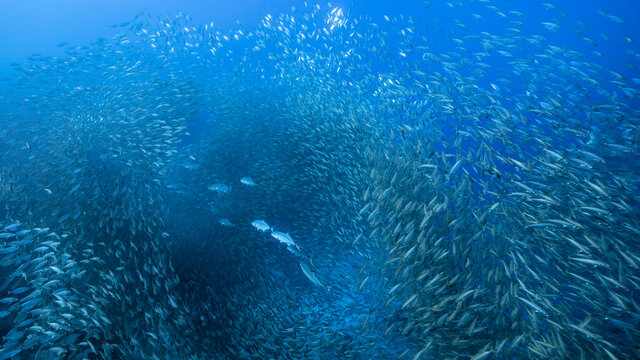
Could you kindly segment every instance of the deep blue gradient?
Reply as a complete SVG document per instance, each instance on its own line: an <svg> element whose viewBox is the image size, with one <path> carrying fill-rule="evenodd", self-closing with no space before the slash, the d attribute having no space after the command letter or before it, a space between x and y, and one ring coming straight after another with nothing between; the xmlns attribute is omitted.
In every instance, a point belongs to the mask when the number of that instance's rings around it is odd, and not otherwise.
<svg viewBox="0 0 640 360"><path fill-rule="evenodd" d="M285 0L213 1L160 1L0 0L0 195L0 228L6 239L20 238L9 224L22 221L27 229L46 228L55 246L40 246L40 238L22 248L0 241L0 285L0 347L0 355L66 354L65 344L91 358L108 358L110 353L142 359L166 350L167 358L294 359L437 359L445 356L481 359L522 359L546 348L560 359L569 352L638 356L640 288L639 223L640 159L632 152L638 148L640 92L640 1L522 1L518 0L388 1L338 0L314 9L312 2ZM39 336L20 332L33 314L87 323L86 329L52 321L60 334L61 349L25 348L20 340ZM42 286L45 304L31 303L14 285ZM67 290L83 309L64 308ZM259 230L254 221L265 220L272 228ZM345 16L333 22L326 20L341 10ZM239 180L251 176L255 187Z"/></svg>

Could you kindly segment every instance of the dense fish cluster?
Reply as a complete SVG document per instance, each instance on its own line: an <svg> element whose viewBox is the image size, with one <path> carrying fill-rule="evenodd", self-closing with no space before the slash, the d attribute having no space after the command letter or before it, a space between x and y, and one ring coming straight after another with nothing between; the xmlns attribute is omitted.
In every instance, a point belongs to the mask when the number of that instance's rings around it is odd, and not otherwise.
<svg viewBox="0 0 640 360"><path fill-rule="evenodd" d="M265 15L258 25L221 30L211 23L199 25L183 13L156 19L145 13L114 28L114 35L85 47L64 45L64 56L33 55L14 68L0 101L0 359L624 359L640 357L640 113L640 52L630 35L597 33L549 3L540 4L536 17L520 12L512 2L503 7L486 0L424 5L426 15L436 7L452 17L435 21L409 16L354 16L336 6L309 4L280 15ZM620 28L628 25L624 18L593 9L599 20ZM614 46L620 59L610 60L599 49ZM501 27L478 31L488 22Z"/></svg>

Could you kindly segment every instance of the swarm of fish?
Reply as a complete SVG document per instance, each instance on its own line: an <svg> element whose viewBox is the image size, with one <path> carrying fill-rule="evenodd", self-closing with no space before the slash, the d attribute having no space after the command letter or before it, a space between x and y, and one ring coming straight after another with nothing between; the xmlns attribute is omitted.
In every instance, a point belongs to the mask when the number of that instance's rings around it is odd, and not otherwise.
<svg viewBox="0 0 640 360"><path fill-rule="evenodd" d="M601 35L549 3L540 4L540 14L529 16L510 4L500 7L493 1L423 4L448 16L436 21L404 16L353 16L341 8L311 4L284 14L264 16L258 25L222 31L209 24L197 24L184 14L155 19L143 14L117 27L119 33L85 47L67 46L60 57L32 56L16 67L8 84L12 91L0 100L0 220L0 320L0 359L148 359L302 359L626 359L640 355L640 203L640 128L638 54L631 36L619 33L632 21L594 9L617 33ZM274 251L269 235L298 256ZM287 224L295 238L259 219ZM196 121L202 132L191 142L187 126ZM493 24L486 32L482 19Z"/></svg>
<svg viewBox="0 0 640 360"><path fill-rule="evenodd" d="M313 270L311 270L305 262L313 263L313 262L309 255L298 246L289 233L274 230L273 227L269 226L264 220L254 220L251 224L256 229L262 232L270 231L273 238L286 245L288 251L299 257L300 265L304 275L314 284L323 288L328 288L318 280L317 276Z"/></svg>

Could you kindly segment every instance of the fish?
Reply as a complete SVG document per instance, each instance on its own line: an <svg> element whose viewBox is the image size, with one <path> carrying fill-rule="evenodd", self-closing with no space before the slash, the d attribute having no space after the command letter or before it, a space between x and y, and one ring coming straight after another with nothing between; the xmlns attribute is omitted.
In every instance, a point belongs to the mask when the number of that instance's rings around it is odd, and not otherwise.
<svg viewBox="0 0 640 360"><path fill-rule="evenodd" d="M21 349L16 349L12 350L8 350L1 353L0 354L0 360L5 360L13 358L17 355L23 350Z"/></svg>
<svg viewBox="0 0 640 360"><path fill-rule="evenodd" d="M10 294L17 295L18 295L30 290L28 287L19 287L10 291Z"/></svg>
<svg viewBox="0 0 640 360"><path fill-rule="evenodd" d="M17 237L21 237L29 233L31 231L28 229L23 229L25 230L21 230L15 233L16 238Z"/></svg>
<svg viewBox="0 0 640 360"><path fill-rule="evenodd" d="M219 220L219 224L226 227L230 227L233 226L233 225L230 220L226 218L223 218Z"/></svg>
<svg viewBox="0 0 640 360"><path fill-rule="evenodd" d="M77 46L72 38L57 54L28 55L9 67L0 105L0 253L0 315L2 321L0 358L222 358L245 359L301 358L468 358L635 358L640 320L636 296L640 282L638 179L640 77L633 19L596 10L601 17L580 23L581 14L547 2L528 7L515 2L424 2L408 4L408 13L381 14L372 9L310 3L263 16L249 24L203 23L182 12L157 17L145 12L117 21L110 36ZM263 238L266 231L288 249L275 251ZM230 191L235 178L252 191ZM257 217L288 226L279 232Z"/></svg>
<svg viewBox="0 0 640 360"><path fill-rule="evenodd" d="M289 246L294 246L296 245L291 236L287 233L282 232L278 231L273 231L272 229L271 236L273 237L282 243L283 243Z"/></svg>
<svg viewBox="0 0 640 360"><path fill-rule="evenodd" d="M16 232L22 225L22 224L18 222L19 223L14 223L5 227L4 230L4 231L11 232Z"/></svg>
<svg viewBox="0 0 640 360"><path fill-rule="evenodd" d="M316 276L308 267L304 262L300 262L299 264L305 276L315 285L324 288L328 290L328 289Z"/></svg>
<svg viewBox="0 0 640 360"><path fill-rule="evenodd" d="M18 249L17 247L9 246L8 247L0 248L0 255L3 255L12 253L18 251Z"/></svg>
<svg viewBox="0 0 640 360"><path fill-rule="evenodd" d="M303 256L302 254L296 245L295 244L293 245L289 245L287 246L287 250L291 252L293 254L300 257Z"/></svg>
<svg viewBox="0 0 640 360"><path fill-rule="evenodd" d="M226 185L222 183L215 183L213 184L208 186L207 188L208 190L220 193L228 193L230 190L230 188Z"/></svg>
<svg viewBox="0 0 640 360"><path fill-rule="evenodd" d="M256 186L256 183L249 177L242 177L240 180L242 184L249 186Z"/></svg>
<svg viewBox="0 0 640 360"><path fill-rule="evenodd" d="M253 227L262 232L270 231L273 229L263 220L253 220L251 224Z"/></svg>

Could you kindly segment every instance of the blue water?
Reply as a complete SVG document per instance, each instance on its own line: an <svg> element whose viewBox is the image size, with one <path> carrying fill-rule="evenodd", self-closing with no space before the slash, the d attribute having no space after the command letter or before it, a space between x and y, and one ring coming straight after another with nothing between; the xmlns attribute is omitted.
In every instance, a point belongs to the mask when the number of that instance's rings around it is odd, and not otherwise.
<svg viewBox="0 0 640 360"><path fill-rule="evenodd" d="M413 359L640 358L640 324L640 200L639 121L640 5L637 1L336 1L328 4L298 1L38 1L0 2L0 228L3 234L0 267L0 359L60 358L121 359ZM257 228L255 220L264 220L270 229Z"/></svg>
<svg viewBox="0 0 640 360"><path fill-rule="evenodd" d="M241 3L222 1L132 1L119 0L108 2L84 2L73 0L65 0L53 2L32 0L21 2L3 2L0 17L0 32L3 44L0 54L3 63L18 61L31 54L55 55L62 52L55 46L61 43L87 44L96 39L113 34L109 27L127 21L141 11L148 11L155 15L164 15L181 11L191 16L195 23L213 22L220 29L231 29L238 23L251 26L267 13L276 14L289 11L292 6L300 8L304 6L304 1L245 1ZM602 51L611 62L621 57L623 48L615 45L621 38L614 36L626 34L635 40L640 31L637 25L637 15L640 5L634 0L606 1L594 0L579 2L563 0L550 2L559 10L566 14L565 22L573 27L577 20L587 24L590 33L595 39L600 32L610 32L614 39L613 43L599 42L598 48L604 47ZM410 15L423 22L449 22L453 17L463 19L484 3L478 1L462 2L467 4L464 9L457 12L448 5L457 2L419 1L331 1L332 5L343 8L350 16L369 15L379 20L384 13L389 16ZM517 9L533 20L550 19L548 10L544 10L537 1L518 3L511 1L494 1L492 5ZM485 22L480 23L464 22L471 30L476 25L489 32L502 29L499 23ZM621 26L599 16L597 10L624 17L628 22ZM566 31L564 39L574 48L589 48ZM538 27L536 21L531 21L531 25ZM426 8L425 3L432 4Z"/></svg>

